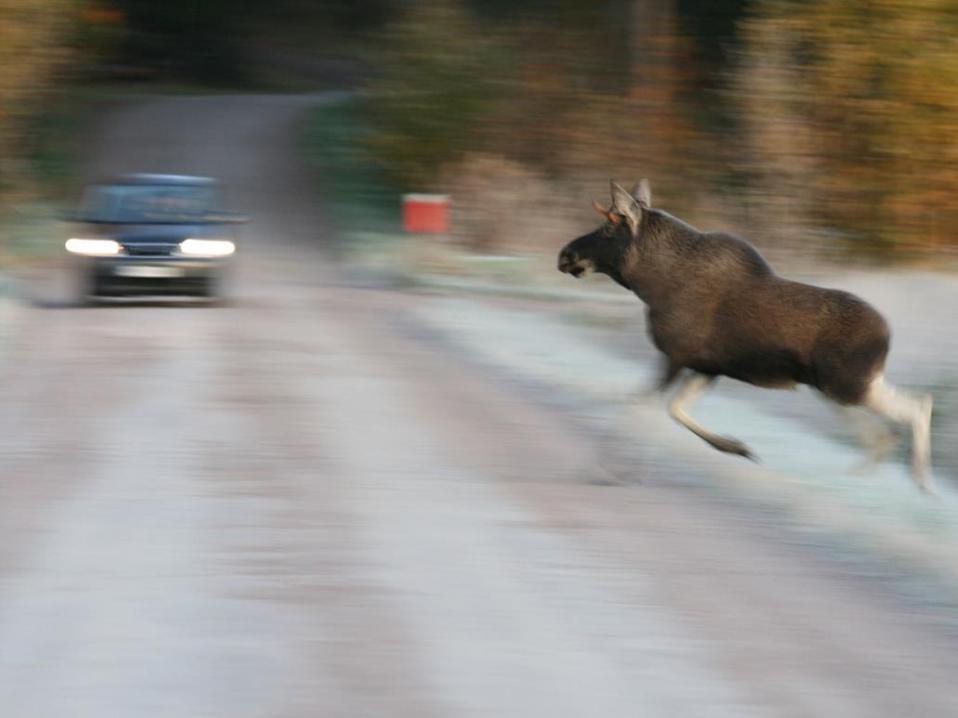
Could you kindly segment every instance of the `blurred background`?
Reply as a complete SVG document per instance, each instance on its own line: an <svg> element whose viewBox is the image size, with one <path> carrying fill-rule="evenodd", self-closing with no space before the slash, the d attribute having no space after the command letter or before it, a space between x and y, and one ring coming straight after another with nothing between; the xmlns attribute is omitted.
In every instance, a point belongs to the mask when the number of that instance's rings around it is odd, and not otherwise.
<svg viewBox="0 0 958 718"><path fill-rule="evenodd" d="M731 227L769 248L865 260L951 263L954 259L956 104L955 9L947 2L895 3L766 0L557 2L478 0L419 2L278 0L274 2L39 2L8 2L3 7L2 187L4 206L45 195L69 177L78 127L104 99L128 92L223 90L288 91L336 87L360 91L353 99L323 113L309 150L336 162L335 192L345 201L388 214L399 192L439 191L455 197L454 242L487 253L532 253L553 245L551 231L564 228L607 177L649 176L661 204L694 223Z"/></svg>
<svg viewBox="0 0 958 718"><path fill-rule="evenodd" d="M958 4L944 0L271 0L0 0L0 713L5 718L132 716L854 716L958 716L958 338L951 315L958 304ZM864 456L854 423L809 391L773 392L723 380L692 412L710 429L743 439L764 462L758 466L719 455L667 419L662 397L649 396L659 360L645 333L643 305L602 276L575 282L555 270L558 249L597 224L590 200L608 203L609 177L627 186L649 177L654 204L705 230L731 230L754 242L783 275L852 291L876 305L894 329L888 375L897 385L934 396L933 449L938 500L921 496L907 479L907 440L869 474L851 470ZM224 303L79 302L63 244L74 226L64 220L89 182L133 171L218 178L236 252Z"/></svg>

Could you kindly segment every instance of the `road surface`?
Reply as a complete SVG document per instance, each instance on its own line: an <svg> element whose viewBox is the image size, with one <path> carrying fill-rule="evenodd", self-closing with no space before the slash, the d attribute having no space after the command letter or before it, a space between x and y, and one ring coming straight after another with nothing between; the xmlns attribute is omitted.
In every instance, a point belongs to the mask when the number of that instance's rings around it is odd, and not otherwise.
<svg viewBox="0 0 958 718"><path fill-rule="evenodd" d="M223 96L155 99L119 110L105 124L91 158L91 174L137 171L213 174L222 178L233 207L252 215L231 306L118 306L75 309L54 298L60 285L50 276L30 276L0 383L0 704L4 718L428 716L958 716L958 639L947 616L950 604L911 600L894 575L874 576L855 554L837 556L780 528L776 514L695 488L682 477L709 474L710 462L688 462L637 442L623 471L634 480L608 481L608 444L572 407L549 401L431 333L417 318L435 297L354 286L327 251L331 234L318 195L296 151L295 128L315 97Z"/></svg>

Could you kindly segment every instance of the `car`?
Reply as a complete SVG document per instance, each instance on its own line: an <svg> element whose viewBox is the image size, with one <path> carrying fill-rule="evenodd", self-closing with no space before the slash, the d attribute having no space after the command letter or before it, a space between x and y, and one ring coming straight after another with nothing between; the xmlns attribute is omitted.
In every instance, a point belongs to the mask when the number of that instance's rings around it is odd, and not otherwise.
<svg viewBox="0 0 958 718"><path fill-rule="evenodd" d="M65 242L65 250L77 260L82 301L93 301L113 297L189 296L222 299L224 278L236 252L236 225L247 218L220 209L218 185L213 178L168 174L130 174L87 186L78 210L66 217L76 225L74 234Z"/></svg>

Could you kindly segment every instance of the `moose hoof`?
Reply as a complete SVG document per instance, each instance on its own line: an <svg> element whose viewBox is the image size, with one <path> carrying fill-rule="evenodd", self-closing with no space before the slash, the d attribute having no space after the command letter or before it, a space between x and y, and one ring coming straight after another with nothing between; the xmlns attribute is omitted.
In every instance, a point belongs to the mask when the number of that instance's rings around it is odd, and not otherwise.
<svg viewBox="0 0 958 718"><path fill-rule="evenodd" d="M916 487L923 493L936 498L937 494L932 485L930 479L930 472L926 466L915 466L912 471L912 480Z"/></svg>
<svg viewBox="0 0 958 718"><path fill-rule="evenodd" d="M737 455L752 461L758 463L758 460L754 453L743 443L735 439L724 437L719 437L711 444L717 449L723 452Z"/></svg>
<svg viewBox="0 0 958 718"><path fill-rule="evenodd" d="M928 476L926 474L922 475L913 475L912 478L917 489L925 495L934 498L940 498L940 496L931 484Z"/></svg>

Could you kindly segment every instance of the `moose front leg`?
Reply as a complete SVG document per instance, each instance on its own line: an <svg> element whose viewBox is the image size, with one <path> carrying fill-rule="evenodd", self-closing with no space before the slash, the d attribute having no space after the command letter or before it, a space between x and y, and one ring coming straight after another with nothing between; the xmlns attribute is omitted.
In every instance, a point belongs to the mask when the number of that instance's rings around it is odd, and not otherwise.
<svg viewBox="0 0 958 718"><path fill-rule="evenodd" d="M659 374L651 384L644 384L633 392L633 398L637 400L644 400L653 398L667 391L682 371L684 367L671 361L667 358L663 358Z"/></svg>
<svg viewBox="0 0 958 718"><path fill-rule="evenodd" d="M680 364L674 362L670 359L666 358L663 363L662 370L657 383L654 388L655 392L660 393L665 392L674 382L684 367Z"/></svg>
<svg viewBox="0 0 958 718"><path fill-rule="evenodd" d="M751 451L741 442L731 438L719 436L710 432L693 420L686 411L694 402L714 381L715 377L697 373L692 373L683 379L678 390L669 403L668 410L671 417L712 446L720 451L735 454L752 460L756 460Z"/></svg>

